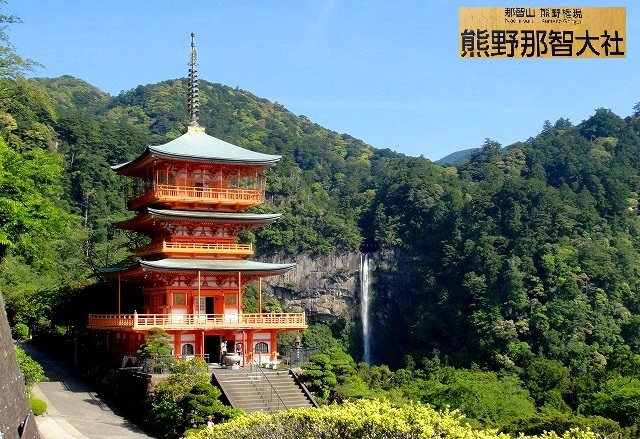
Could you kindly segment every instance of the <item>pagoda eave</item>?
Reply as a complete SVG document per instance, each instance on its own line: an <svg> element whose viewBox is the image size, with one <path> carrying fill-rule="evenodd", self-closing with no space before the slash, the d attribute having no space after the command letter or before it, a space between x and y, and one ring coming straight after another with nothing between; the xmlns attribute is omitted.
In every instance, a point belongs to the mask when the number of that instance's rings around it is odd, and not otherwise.
<svg viewBox="0 0 640 439"><path fill-rule="evenodd" d="M282 214L259 214L228 212L207 212L187 210L176 210L147 208L144 212L133 218L113 224L120 229L136 231L143 233L157 221L170 221L173 223L186 223L202 225L240 225L247 229L254 228L270 224L278 220Z"/></svg>
<svg viewBox="0 0 640 439"><path fill-rule="evenodd" d="M149 273L158 273L195 274L199 272L205 275L235 275L240 272L244 280L273 276L283 274L295 267L296 263L284 264L275 264L263 263L239 259L210 260L208 259L179 259L169 258L155 261L140 261L137 266L125 268L117 268L102 270L102 274L113 277L118 276L125 278L134 277L143 277Z"/></svg>

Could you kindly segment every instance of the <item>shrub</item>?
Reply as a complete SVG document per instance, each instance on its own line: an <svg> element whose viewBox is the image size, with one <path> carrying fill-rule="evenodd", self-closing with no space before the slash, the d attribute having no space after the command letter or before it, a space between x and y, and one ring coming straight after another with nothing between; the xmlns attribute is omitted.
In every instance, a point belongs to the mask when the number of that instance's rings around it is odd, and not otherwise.
<svg viewBox="0 0 640 439"><path fill-rule="evenodd" d="M14 339L19 340L27 340L29 337L29 329L27 325L23 323L17 323L12 329L12 335Z"/></svg>
<svg viewBox="0 0 640 439"><path fill-rule="evenodd" d="M203 428L197 431L186 431L185 439L220 439L251 438L276 439L289 437L302 438L346 439L383 439L428 438L435 437L453 439L459 438L472 439L509 439L510 436L491 430L473 430L456 410L439 412L429 406L416 403L396 407L388 401L370 400L360 400L353 403L348 402L343 405L324 406L318 409L307 408L291 410L270 415L260 412L250 414L216 426L212 429ZM542 439L597 439L595 433L572 430L562 435L548 432L536 437ZM520 435L519 439L532 438Z"/></svg>
<svg viewBox="0 0 640 439"><path fill-rule="evenodd" d="M46 402L36 397L32 394L30 394L29 397L29 403L32 411L35 416L39 416L45 413L47 408L47 406Z"/></svg>
<svg viewBox="0 0 640 439"><path fill-rule="evenodd" d="M16 354L21 372L25 381L25 385L29 391L32 387L45 378L44 372L41 365L30 357L25 351L18 347L16 347Z"/></svg>

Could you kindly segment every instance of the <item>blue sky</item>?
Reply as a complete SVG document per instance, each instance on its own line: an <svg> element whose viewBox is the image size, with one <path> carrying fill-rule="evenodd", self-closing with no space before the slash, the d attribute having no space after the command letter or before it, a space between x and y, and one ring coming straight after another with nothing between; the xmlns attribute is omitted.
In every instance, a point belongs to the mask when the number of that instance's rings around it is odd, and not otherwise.
<svg viewBox="0 0 640 439"><path fill-rule="evenodd" d="M599 107L609 108L622 117L630 116L634 104L640 101L640 64L639 59L640 7L637 1L590 1L546 3L525 0L497 3L485 1L425 0L328 0L322 1L194 0L190 1L146 0L7 0L2 13L19 15L24 23L11 27L9 34L19 53L46 66L32 75L54 77L66 74L80 78L113 95L140 85L186 76L191 32L196 34L199 76L206 80L240 88L275 102L329 129L354 136L374 146L435 160L457 150L481 146L487 137L506 145L537 135L546 119L553 122L562 117L576 124L589 117ZM462 59L458 57L458 8L462 6L582 6L627 6L627 59Z"/></svg>

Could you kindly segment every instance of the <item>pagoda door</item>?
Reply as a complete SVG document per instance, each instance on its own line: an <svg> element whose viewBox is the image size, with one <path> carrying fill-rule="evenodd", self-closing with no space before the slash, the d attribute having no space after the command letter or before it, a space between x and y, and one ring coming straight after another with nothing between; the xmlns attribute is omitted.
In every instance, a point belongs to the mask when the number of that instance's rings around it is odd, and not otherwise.
<svg viewBox="0 0 640 439"><path fill-rule="evenodd" d="M215 314L215 298L213 297L206 297L205 300L205 313L208 314Z"/></svg>

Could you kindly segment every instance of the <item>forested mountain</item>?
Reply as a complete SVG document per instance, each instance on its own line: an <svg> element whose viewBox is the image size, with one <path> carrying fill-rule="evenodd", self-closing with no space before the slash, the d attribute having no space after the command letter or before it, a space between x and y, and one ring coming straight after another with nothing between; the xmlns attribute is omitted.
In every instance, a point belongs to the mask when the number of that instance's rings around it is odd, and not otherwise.
<svg viewBox="0 0 640 439"><path fill-rule="evenodd" d="M637 216L640 187L640 106L625 120L603 108L577 126L564 119L545 123L540 133L506 148L488 139L464 164L446 166L370 146L345 134L334 133L273 103L241 90L200 81L200 121L210 134L249 149L283 156L268 178L268 202L257 210L284 213L277 224L246 234L243 239L256 242L261 255L324 252L339 248L357 249L366 244L381 251L396 250L407 256L408 265L389 269L410 271L413 282L403 293L404 300L392 304L386 295L376 297L373 306L385 318L387 332L406 334L389 349L404 354L380 358L394 369L437 364L482 368L516 376L525 383L537 406L561 411L583 409L632 425L632 417L611 416L593 397L608 388L611 395L623 382L640 396L640 221ZM108 166L133 159L147 144L159 144L180 135L186 116L186 80L180 79L139 87L113 97L76 78L5 80L11 96L0 101L0 131L4 140L0 186L0 247L6 255L0 281L13 321L27 321L32 325L68 322L71 299L96 287L92 267L118 264L131 258L134 236L112 230L111 222L127 217L121 183ZM442 386L458 375L439 379Z"/></svg>
<svg viewBox="0 0 640 439"><path fill-rule="evenodd" d="M450 165L461 165L467 163L470 157L473 152L477 151L478 148L471 148L451 153L435 162L443 166Z"/></svg>

